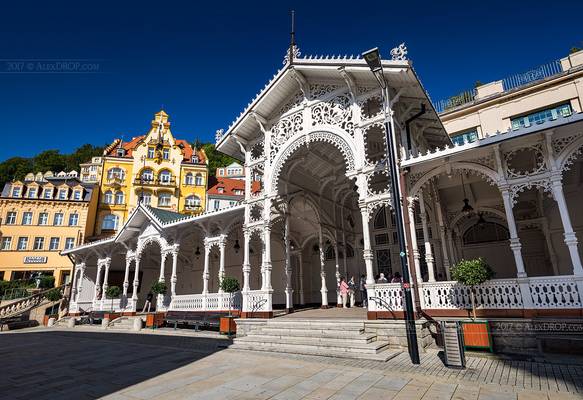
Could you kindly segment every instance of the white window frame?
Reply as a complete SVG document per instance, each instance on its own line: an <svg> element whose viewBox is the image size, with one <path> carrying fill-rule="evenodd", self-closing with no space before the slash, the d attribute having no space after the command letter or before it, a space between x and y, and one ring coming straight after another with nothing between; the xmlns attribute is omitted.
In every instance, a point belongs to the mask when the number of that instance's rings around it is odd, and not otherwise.
<svg viewBox="0 0 583 400"><path fill-rule="evenodd" d="M28 237L22 236L18 238L17 246L17 250L20 251L26 251L28 246Z"/></svg>
<svg viewBox="0 0 583 400"><path fill-rule="evenodd" d="M73 213L69 214L69 221L68 219L69 226L78 226L79 222L79 214L75 212L76 213ZM74 220L74 221L71 220L75 219ZM72 223L73 222L75 223Z"/></svg>
<svg viewBox="0 0 583 400"><path fill-rule="evenodd" d="M65 239L65 243L64 250L68 250L74 247L75 245L75 238L71 237L69 237Z"/></svg>
<svg viewBox="0 0 583 400"><path fill-rule="evenodd" d="M2 237L1 248L1 250L6 251L7 251L11 250L12 238L11 236L4 236L6 237Z"/></svg>
<svg viewBox="0 0 583 400"><path fill-rule="evenodd" d="M64 221L64 213L60 212L56 213L55 212L53 219L53 226L62 226Z"/></svg>
<svg viewBox="0 0 583 400"><path fill-rule="evenodd" d="M9 225L15 225L17 220L17 212L15 211L10 211L7 213L6 220L6 224Z"/></svg>
<svg viewBox="0 0 583 400"><path fill-rule="evenodd" d="M25 211L27 212L23 212L22 219L22 225L32 225L33 217L33 212L29 211Z"/></svg>
<svg viewBox="0 0 583 400"><path fill-rule="evenodd" d="M158 195L158 206L164 207L168 207L171 205L172 199L172 195L169 193L163 192Z"/></svg>
<svg viewBox="0 0 583 400"><path fill-rule="evenodd" d="M38 225L48 225L49 221L49 213L47 212L40 212L38 218Z"/></svg>
<svg viewBox="0 0 583 400"><path fill-rule="evenodd" d="M35 237L33 245L33 250L43 250L44 248L44 237Z"/></svg>
<svg viewBox="0 0 583 400"><path fill-rule="evenodd" d="M60 238L58 237L51 237L50 239L49 246L49 250L51 251L55 251L59 249L60 243Z"/></svg>

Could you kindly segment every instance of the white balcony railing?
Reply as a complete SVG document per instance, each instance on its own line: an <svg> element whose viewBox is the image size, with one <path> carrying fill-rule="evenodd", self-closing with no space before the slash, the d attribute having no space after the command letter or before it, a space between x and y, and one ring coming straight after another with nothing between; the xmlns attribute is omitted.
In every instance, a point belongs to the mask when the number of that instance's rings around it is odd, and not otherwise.
<svg viewBox="0 0 583 400"><path fill-rule="evenodd" d="M200 294L178 295L173 297L168 310L171 311L228 311L229 309L230 293L210 293L208 294ZM232 299L231 310L240 310L242 303L240 291L233 294Z"/></svg>

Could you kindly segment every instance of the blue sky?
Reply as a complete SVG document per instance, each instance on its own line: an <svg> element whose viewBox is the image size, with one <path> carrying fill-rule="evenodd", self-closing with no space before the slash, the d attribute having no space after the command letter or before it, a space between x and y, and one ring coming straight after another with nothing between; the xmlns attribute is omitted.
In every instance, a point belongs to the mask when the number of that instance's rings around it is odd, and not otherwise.
<svg viewBox="0 0 583 400"><path fill-rule="evenodd" d="M472 86L476 80L488 82L564 56L572 46L583 47L583 1L539 4L529 1L450 2L422 1L344 1L194 2L135 2L119 1L113 2L10 2L3 5L3 19L0 30L0 128L4 142L0 148L0 160L15 156L30 156L44 149L57 149L67 152L84 143L101 145L121 136L127 139L146 132L154 112L163 107L170 115L175 136L189 140L213 140L215 129L226 128L280 66L289 41L289 9L296 9L297 42L304 54L356 54L377 45L387 57L391 48L405 40L415 67L432 99L437 100ZM5 73L17 67L6 60L28 60L43 59L88 59L99 64L99 74L57 74Z"/></svg>

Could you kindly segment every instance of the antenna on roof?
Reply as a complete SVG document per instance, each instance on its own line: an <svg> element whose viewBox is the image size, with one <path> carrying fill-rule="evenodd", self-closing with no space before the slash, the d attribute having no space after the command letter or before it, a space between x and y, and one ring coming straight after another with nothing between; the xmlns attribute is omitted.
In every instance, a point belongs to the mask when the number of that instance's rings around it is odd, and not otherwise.
<svg viewBox="0 0 583 400"><path fill-rule="evenodd" d="M293 62L294 53L296 45L295 40L295 10L291 10L291 28L290 37L289 58L289 64L292 66Z"/></svg>

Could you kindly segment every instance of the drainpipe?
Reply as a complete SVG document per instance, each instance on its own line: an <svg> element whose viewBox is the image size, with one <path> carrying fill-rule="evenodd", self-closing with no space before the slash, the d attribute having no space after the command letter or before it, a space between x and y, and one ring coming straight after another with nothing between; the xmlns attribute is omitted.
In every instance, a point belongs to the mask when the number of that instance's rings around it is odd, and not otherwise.
<svg viewBox="0 0 583 400"><path fill-rule="evenodd" d="M410 123L421 116L422 115L426 113L426 107L424 103L421 103L421 110L416 114L411 117L405 121L405 125L407 141L407 150L410 151L411 149L411 142L410 127Z"/></svg>

